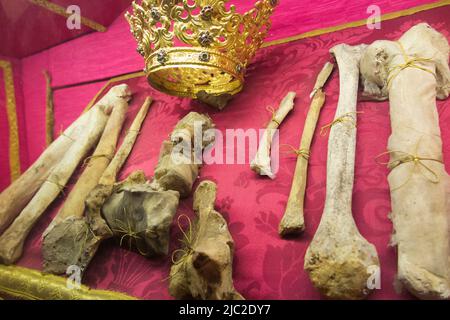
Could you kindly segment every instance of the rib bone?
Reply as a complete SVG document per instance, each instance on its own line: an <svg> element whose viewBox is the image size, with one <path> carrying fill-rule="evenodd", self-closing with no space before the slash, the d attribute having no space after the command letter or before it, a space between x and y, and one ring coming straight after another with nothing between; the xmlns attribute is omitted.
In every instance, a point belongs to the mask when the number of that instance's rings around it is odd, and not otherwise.
<svg viewBox="0 0 450 320"><path fill-rule="evenodd" d="M363 298L370 292L367 285L370 274L369 270L375 266L380 266L375 247L364 239L359 232L353 219L352 212L352 192L353 187L356 137L356 127L350 122L339 122L331 128L328 146L327 177L327 182L325 206L320 224L305 256L305 269L314 285L321 293L330 298L337 299L358 299ZM365 47L364 45L352 47L341 43L330 50L335 56L339 67L340 79L340 94L335 119L351 113L356 124L356 109L359 71L358 66L361 54Z"/></svg>

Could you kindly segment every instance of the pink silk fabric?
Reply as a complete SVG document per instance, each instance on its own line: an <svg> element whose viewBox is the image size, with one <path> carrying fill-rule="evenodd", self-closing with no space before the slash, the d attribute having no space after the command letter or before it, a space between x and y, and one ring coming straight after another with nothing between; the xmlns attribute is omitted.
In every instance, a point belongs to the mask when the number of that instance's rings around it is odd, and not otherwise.
<svg viewBox="0 0 450 320"><path fill-rule="evenodd" d="M161 94L150 87L144 78L125 80L134 93L125 125L127 129L147 95L152 96L155 100L144 123L138 140L119 178L122 179L135 170L142 169L150 179L156 164L161 143L166 138L178 120L190 111L207 112L220 130L262 128L272 116L266 110L267 106L277 106L287 91L295 91L297 95L294 110L280 127L280 143L298 146L310 103L309 96L318 73L325 62L331 60L330 47L343 42L350 44L370 43L378 39L397 39L405 31L417 23L425 21L450 39L450 13L448 8L440 8L382 23L382 29L369 32L366 27L349 29L261 50L248 71L244 90L221 113L197 102ZM219 185L216 208L228 222L230 231L235 241L234 278L236 288L246 299L318 299L323 298L312 285L303 268L305 252L316 230L322 214L325 196L327 147L328 137L319 136L317 129L312 145L305 205L306 231L301 237L291 240L281 240L277 233L278 224L284 211L291 184L296 158L292 155L281 155L279 171L275 180L260 177L250 170L248 162L242 165L206 165L202 168L199 180L211 179ZM393 226L388 218L390 211L390 199L387 179L388 169L375 163L375 157L385 151L390 131L389 102L359 102L357 110L365 112L358 116L357 141L353 211L357 225L363 236L376 246L381 263L381 289L374 292L369 299L410 299L410 295L404 292L398 294L394 288L397 255L394 248L388 246ZM102 245L87 271L83 282L95 288L121 291L143 299L170 299L167 280L171 262L170 256L158 259L148 259L129 249L126 244L120 247L117 239L110 239ZM34 227L25 245L25 251L19 265L41 270L41 235L65 199L61 196ZM339 74L335 71L326 87L327 100L319 119L318 128L333 120L339 92L338 80ZM450 100L438 101L438 107L446 169L450 168ZM178 248L182 233L174 222L172 228L170 252ZM75 119L77 112L69 114L57 113L56 126L65 126ZM193 219L192 198L180 202L178 214L186 214ZM55 96L57 104L64 102L70 103L80 111L83 104L62 96ZM97 89L91 84L84 87L91 97ZM88 99L86 93L80 91L83 103Z"/></svg>
<svg viewBox="0 0 450 320"><path fill-rule="evenodd" d="M23 129L30 138L25 142L29 157L28 165L32 164L45 148L45 82L42 71L47 69L52 76L52 86L58 88L69 86L78 86L77 90L58 89L54 94L63 95L73 95L76 90L83 97L78 100L78 95L73 97L70 106L76 104L76 108L72 109L56 100L55 104L56 112L66 113L80 112L89 101L86 94L90 92L92 96L96 92L91 90L92 86L80 84L91 83L99 79L108 79L115 76L140 70L144 67L142 58L136 51L136 43L129 30L129 26L122 14L108 27L107 32L101 33L95 32L64 43L21 60L21 79L23 83L23 94L27 111L27 120ZM267 40L279 39L324 27L334 26L349 22L368 18L367 8L371 5L379 5L382 14L410 8L435 1L431 0L350 0L346 1L336 0L280 0L273 16L273 22ZM256 1L252 0L231 0L241 12L251 8ZM60 127L56 125L55 130L59 131ZM367 34L374 32L366 29ZM65 28L64 24L59 28ZM70 100L66 97L64 101ZM68 115L67 119L72 120Z"/></svg>

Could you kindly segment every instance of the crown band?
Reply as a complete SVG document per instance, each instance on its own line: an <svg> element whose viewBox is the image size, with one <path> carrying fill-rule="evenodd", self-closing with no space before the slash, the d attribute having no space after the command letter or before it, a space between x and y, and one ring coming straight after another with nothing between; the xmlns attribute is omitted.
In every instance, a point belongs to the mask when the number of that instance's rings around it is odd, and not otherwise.
<svg viewBox="0 0 450 320"><path fill-rule="evenodd" d="M277 0L260 0L255 2L254 8L242 14L237 13L234 5L226 5L229 0L141 0L139 4L133 2L133 14L127 12L126 17L130 25L131 32L138 42L137 51L145 58L145 70L149 83L158 90L172 95L196 98L198 93L203 91L210 95L235 94L242 90L244 79L244 71L247 66L261 45L270 27L270 18Z"/></svg>
<svg viewBox="0 0 450 320"><path fill-rule="evenodd" d="M152 53L147 59L145 72L150 84L158 90L173 95L193 98L197 98L197 93L201 91L206 91L210 94L229 94L233 95L242 90L244 79L244 70L240 63L231 58L226 55L214 50L204 48L186 47L174 47L170 48L161 49Z"/></svg>

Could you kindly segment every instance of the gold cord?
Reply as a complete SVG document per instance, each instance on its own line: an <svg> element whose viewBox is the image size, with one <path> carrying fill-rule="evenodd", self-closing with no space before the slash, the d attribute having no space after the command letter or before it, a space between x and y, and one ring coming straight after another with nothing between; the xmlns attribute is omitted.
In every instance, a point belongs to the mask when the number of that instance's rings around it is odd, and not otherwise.
<svg viewBox="0 0 450 320"><path fill-rule="evenodd" d="M283 146L285 146L289 148L291 150L285 151L281 151L284 153L293 153L297 155L297 156L301 156L303 158L308 161L310 157L310 150L302 148L298 149L297 149L291 145L287 144L281 144L280 147Z"/></svg>
<svg viewBox="0 0 450 320"><path fill-rule="evenodd" d="M358 115L356 114L361 114L364 112L349 112L335 119L330 123L321 127L320 134L322 136L326 136L326 135L331 129L335 124L340 123L349 122L354 126L352 127L356 128L356 122L353 116L353 114Z"/></svg>
<svg viewBox="0 0 450 320"><path fill-rule="evenodd" d="M276 118L276 110L271 107L272 106L268 106L267 105L266 110L272 114L272 117L270 121L269 120L269 124L270 122L274 122L279 126L281 125L279 121Z"/></svg>
<svg viewBox="0 0 450 320"><path fill-rule="evenodd" d="M192 222L190 218L185 214L181 214L177 220L177 225L182 234L183 234L183 238L178 240L184 245L184 248L180 248L173 251L171 258L173 265L177 265L182 263L186 261L194 252L192 247L193 241L193 237ZM181 218L185 218L188 222L188 233L183 229L180 222ZM168 274L170 275L162 280L163 281L170 280L181 270L179 269L173 274ZM180 253L181 253L181 257L175 257Z"/></svg>
<svg viewBox="0 0 450 320"><path fill-rule="evenodd" d="M85 167L88 163L90 160L103 157L110 161L112 161L112 157L108 155L104 154L101 154L97 155L93 155L86 158L83 162L82 166Z"/></svg>
<svg viewBox="0 0 450 320"><path fill-rule="evenodd" d="M47 179L44 181L55 185L56 185L61 193L65 196L66 195L64 191L65 187L65 186L60 184L57 182L52 181L48 179Z"/></svg>
<svg viewBox="0 0 450 320"><path fill-rule="evenodd" d="M415 68L432 74L436 76L433 71L418 64L419 63L430 62L433 60L430 58L412 57L406 53L406 51L400 41L395 42L398 44L402 52L403 57L405 61L403 64L400 64L393 67L389 68L388 72L388 76L387 83L389 89L393 80L399 73L405 69L410 68Z"/></svg>
<svg viewBox="0 0 450 320"><path fill-rule="evenodd" d="M391 171L403 164L408 163L413 163L415 168L418 166L420 166L430 173L431 173L432 177L427 176L421 171L421 175L430 182L436 184L440 182L440 180L436 172L424 163L422 161L431 161L438 162L442 164L443 162L439 160L431 158L419 156L415 154L411 154L406 152L396 150L394 151L387 151L380 154L375 158L376 162L381 165L386 165ZM381 157L388 154L389 155L394 153L399 153L403 155L401 158L392 161L384 162L378 161ZM391 192L399 189L408 183L412 177L413 172L411 170L411 173L407 180L399 186L392 189Z"/></svg>
<svg viewBox="0 0 450 320"><path fill-rule="evenodd" d="M61 125L59 132L59 136L63 136L67 138L72 141L76 141L76 140L65 134L63 130L62 131L62 127Z"/></svg>
<svg viewBox="0 0 450 320"><path fill-rule="evenodd" d="M119 245L122 246L124 240L127 236L129 239L128 243L129 247L130 252L131 251L132 245L132 241L134 240L136 244L136 247L140 254L144 256L148 255L148 252L141 251L141 250L137 244L139 240L143 240L141 236L140 237L139 232L134 231L131 226L130 220L125 208L123 208L126 218L126 224L122 221L118 219L114 219L118 226L118 229L112 229L113 232L116 233L122 234L121 239L120 237Z"/></svg>

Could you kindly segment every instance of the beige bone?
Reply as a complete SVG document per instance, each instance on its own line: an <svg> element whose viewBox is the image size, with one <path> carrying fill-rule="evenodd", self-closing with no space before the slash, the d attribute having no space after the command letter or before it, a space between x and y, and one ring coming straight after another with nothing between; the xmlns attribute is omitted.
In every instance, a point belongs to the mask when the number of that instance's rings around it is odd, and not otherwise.
<svg viewBox="0 0 450 320"><path fill-rule="evenodd" d="M392 242L397 246L398 260L398 280L410 292L420 298L429 299L447 299L450 295L450 242L449 229L450 207L450 180L442 162L442 146L436 102L436 97L443 99L448 98L450 87L449 46L445 37L426 24L418 24L406 32L398 41L377 41L368 47L361 61L361 72L364 79L365 94L379 100L389 98L392 133L389 139L388 146L390 158L389 166L391 170L388 179L391 196L394 231Z"/></svg>
<svg viewBox="0 0 450 320"><path fill-rule="evenodd" d="M204 181L199 184L194 194L194 208L198 219L192 227L192 232L187 231L186 247L182 249L183 254L178 259L171 268L169 290L170 294L179 299L226 300L239 300L244 298L234 288L232 276L232 270L234 243L226 222L220 213L213 209L216 198L216 184L210 181Z"/></svg>
<svg viewBox="0 0 450 320"><path fill-rule="evenodd" d="M340 83L340 94L335 119L345 116L353 117L348 121L339 122L331 128L328 146L327 179L325 207L320 224L305 256L305 269L314 285L321 293L330 298L337 299L360 299L365 297L370 291L368 287L368 281L374 266L378 267L379 263L375 247L362 237L357 228L352 215L352 197L354 174L356 135L356 109L359 74L358 66L361 54L364 49L364 45L352 47L345 44L334 46L331 51L335 56L339 67Z"/></svg>
<svg viewBox="0 0 450 320"><path fill-rule="evenodd" d="M270 152L271 154L271 145L276 131L286 117L289 113L294 107L294 101L296 94L295 92L289 92L284 98L280 104L280 106L274 113L271 119L266 128L262 137L256 154L254 158L251 163L251 169L260 175L269 177L274 180L275 176L272 170Z"/></svg>
<svg viewBox="0 0 450 320"><path fill-rule="evenodd" d="M51 232L46 234L43 240L44 271L58 274L64 274L70 265L76 265L84 271L95 254L102 241L112 236L112 232L105 221L102 217L101 212L102 206L113 190L117 174L125 162L133 147L139 133L142 124L146 116L151 103L151 99L147 98L132 123L129 130L114 157L99 179L98 184L91 190L86 199L84 217L70 216L54 225Z"/></svg>
<svg viewBox="0 0 450 320"><path fill-rule="evenodd" d="M118 102L126 98L119 86L111 89L101 100L88 111L84 113L71 125L54 141L45 150L41 155L26 172L25 172L5 190L0 195L0 235L9 226L30 200L48 177L51 171L57 164L74 142L77 142L84 132L89 124L90 114L100 107L107 107L107 112Z"/></svg>
<svg viewBox="0 0 450 320"><path fill-rule="evenodd" d="M24 243L28 235L35 223L38 219L61 192L78 165L87 154L90 149L96 144L105 126L108 116L105 112L105 107L101 108L96 108L90 115L89 120L89 124L82 136L70 148L32 199L19 215L3 234L0 238L0 260L6 264L12 264L21 256Z"/></svg>
<svg viewBox="0 0 450 320"><path fill-rule="evenodd" d="M305 123L299 149L297 150L298 156L291 188L285 212L279 226L279 233L282 237L301 233L305 229L304 218L304 200L307 181L307 173L311 142L314 134L321 109L325 102L325 95L322 89L333 70L333 64L327 62L319 74L311 96L312 100Z"/></svg>
<svg viewBox="0 0 450 320"><path fill-rule="evenodd" d="M131 99L131 93L127 85L123 84L112 88L112 91L117 93L122 99L116 101L103 133L97 146L86 167L68 196L60 210L44 233L44 237L53 227L57 223L62 221L71 216L78 218L82 217L84 213L86 197L89 193L98 183L101 176L114 156L116 146L128 108L128 100ZM107 95L99 101L99 104L104 104L109 95Z"/></svg>

